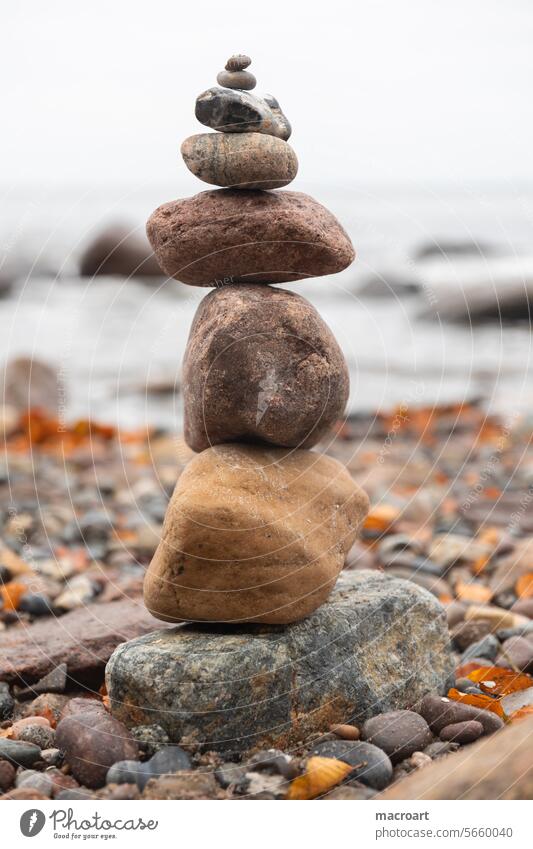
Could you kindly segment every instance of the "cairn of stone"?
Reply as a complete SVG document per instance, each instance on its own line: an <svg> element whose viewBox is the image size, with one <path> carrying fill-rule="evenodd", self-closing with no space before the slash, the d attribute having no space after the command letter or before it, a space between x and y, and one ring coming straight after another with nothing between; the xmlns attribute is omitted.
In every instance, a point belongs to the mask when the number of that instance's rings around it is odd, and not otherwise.
<svg viewBox="0 0 533 849"><path fill-rule="evenodd" d="M183 365L184 430L186 442L197 454L180 477L166 514L162 538L145 578L145 604L156 617L168 621L291 623L309 616L329 596L368 509L368 499L340 462L311 450L344 414L350 381L344 357L331 331L306 298L270 285L340 272L355 259L351 241L336 218L313 198L295 191L274 191L290 184L299 170L296 154L287 142L292 130L275 97L251 94L256 84L247 56L232 56L217 77L218 85L200 94L196 102L196 118L213 131L186 138L180 150L186 165L199 179L219 188L161 205L149 218L147 232L157 259L165 274L187 284L215 288L200 304L191 329Z"/></svg>

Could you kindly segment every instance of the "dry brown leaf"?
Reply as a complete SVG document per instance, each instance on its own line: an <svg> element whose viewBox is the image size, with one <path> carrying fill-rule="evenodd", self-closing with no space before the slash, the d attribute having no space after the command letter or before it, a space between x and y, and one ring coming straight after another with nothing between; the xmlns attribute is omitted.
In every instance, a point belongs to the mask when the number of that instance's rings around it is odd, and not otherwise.
<svg viewBox="0 0 533 849"><path fill-rule="evenodd" d="M28 591L28 586L12 581L8 583L0 586L0 596L3 601L3 608L7 611L17 611L22 595Z"/></svg>
<svg viewBox="0 0 533 849"><path fill-rule="evenodd" d="M498 699L485 695L467 694L459 692L456 688L451 688L447 694L450 699L482 709L491 711L502 719L507 719L503 709Z"/></svg>
<svg viewBox="0 0 533 849"><path fill-rule="evenodd" d="M518 597L524 599L528 599L533 598L533 572L530 572L523 575L516 580L515 590Z"/></svg>
<svg viewBox="0 0 533 849"><path fill-rule="evenodd" d="M371 508L364 523L365 530L380 531L384 531L391 527L399 515L399 509L391 505L383 504Z"/></svg>
<svg viewBox="0 0 533 849"><path fill-rule="evenodd" d="M473 582L458 581L455 587L456 596L459 600L485 604L491 600L493 593L491 589L484 584Z"/></svg>
<svg viewBox="0 0 533 849"><path fill-rule="evenodd" d="M486 693L493 696L505 696L520 690L527 689L533 685L533 680L530 675L513 671L503 667L481 667L471 672L466 676L472 681L479 684L480 688Z"/></svg>
<svg viewBox="0 0 533 849"><path fill-rule="evenodd" d="M287 794L287 800L311 800L328 791L341 782L356 768L337 759L316 756L310 758L307 762L305 773L292 781Z"/></svg>

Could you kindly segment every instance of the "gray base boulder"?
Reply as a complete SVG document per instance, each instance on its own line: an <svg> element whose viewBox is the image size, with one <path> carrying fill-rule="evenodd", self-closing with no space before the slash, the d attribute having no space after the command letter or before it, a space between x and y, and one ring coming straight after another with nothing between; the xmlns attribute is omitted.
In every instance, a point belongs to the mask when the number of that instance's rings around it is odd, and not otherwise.
<svg viewBox="0 0 533 849"><path fill-rule="evenodd" d="M308 618L291 626L268 626L186 625L149 634L118 646L106 667L106 681L113 715L129 726L157 723L165 729L172 741L196 744L215 751L237 753L271 745L282 748L304 742L309 734L328 731L329 724L353 720L359 723L379 713L409 707L425 693L444 693L451 684L453 667L449 649L448 629L443 609L435 597L415 584L373 572L343 573L328 601Z"/></svg>

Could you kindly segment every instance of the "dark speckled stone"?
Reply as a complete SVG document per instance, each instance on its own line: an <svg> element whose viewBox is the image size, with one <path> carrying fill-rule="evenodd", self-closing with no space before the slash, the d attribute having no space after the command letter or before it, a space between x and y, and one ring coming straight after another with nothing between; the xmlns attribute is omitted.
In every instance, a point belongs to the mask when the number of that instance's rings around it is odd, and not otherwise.
<svg viewBox="0 0 533 849"><path fill-rule="evenodd" d="M244 91L226 88L213 87L202 93L197 99L195 110L196 118L203 124L211 128L225 133L242 132L257 132L275 136L287 141L291 134L291 125L283 113L276 99L270 95L266 95L262 98Z"/></svg>
<svg viewBox="0 0 533 849"><path fill-rule="evenodd" d="M410 706L426 692L445 693L453 681L445 613L434 596L414 584L372 572L343 573L329 600L308 618L291 626L182 626L149 634L118 646L107 665L106 680L113 714L128 725L159 723L174 742L201 744L203 748L234 754L262 746L275 745L281 748L305 739L311 732L326 731L331 723L353 720L359 723L376 714Z"/></svg>

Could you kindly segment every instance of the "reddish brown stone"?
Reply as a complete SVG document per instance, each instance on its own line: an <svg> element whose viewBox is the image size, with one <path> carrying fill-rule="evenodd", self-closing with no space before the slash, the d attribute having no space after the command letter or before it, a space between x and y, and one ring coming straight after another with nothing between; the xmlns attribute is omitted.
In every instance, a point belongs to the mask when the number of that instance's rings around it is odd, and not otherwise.
<svg viewBox="0 0 533 849"><path fill-rule="evenodd" d="M72 773L79 783L90 788L100 787L104 784L108 769L116 762L122 760L136 760L139 756L138 745L128 730L122 723L105 712L87 711L69 716L61 720L56 729L56 745L64 752L66 761L71 768Z"/></svg>
<svg viewBox="0 0 533 849"><path fill-rule="evenodd" d="M147 233L160 266L167 275L189 284L199 286L216 286L228 283L278 283L337 273L348 266L355 256L350 239L334 215L307 194L289 191L270 192L253 190L221 189L201 193L193 197L169 202L156 209L147 222Z"/></svg>
<svg viewBox="0 0 533 849"><path fill-rule="evenodd" d="M220 443L238 441L259 441L287 447L312 447L343 414L349 391L349 374L343 355L330 330L310 303L295 293L260 285L226 286L211 293L200 304L192 326L183 364L184 430L186 443L196 452Z"/></svg>
<svg viewBox="0 0 533 849"><path fill-rule="evenodd" d="M0 797L0 801L15 800L47 800L49 797L30 787L19 787L12 790Z"/></svg>
<svg viewBox="0 0 533 849"><path fill-rule="evenodd" d="M14 784L16 773L15 767L8 761L0 760L0 791L3 792L7 791Z"/></svg>
<svg viewBox="0 0 533 849"><path fill-rule="evenodd" d="M2 635L2 650L0 654L0 680L30 683L41 678L62 662L67 663L69 675L80 679L103 668L114 650L120 643L162 627L146 610L141 600L129 600L87 605L82 609L77 609L57 619L47 619L24 628L16 628Z"/></svg>

